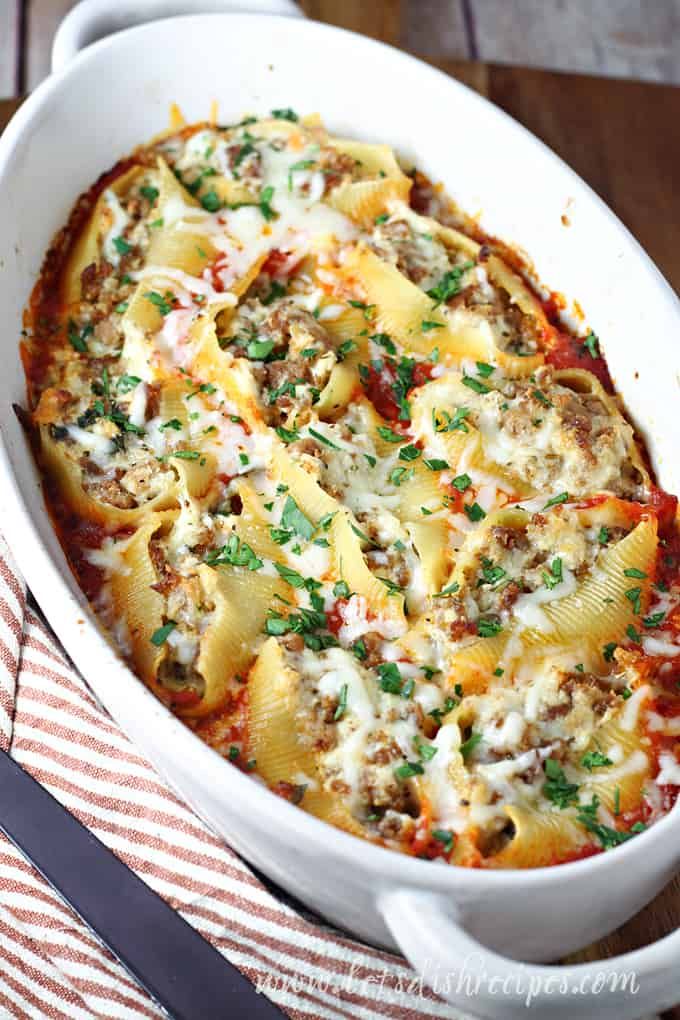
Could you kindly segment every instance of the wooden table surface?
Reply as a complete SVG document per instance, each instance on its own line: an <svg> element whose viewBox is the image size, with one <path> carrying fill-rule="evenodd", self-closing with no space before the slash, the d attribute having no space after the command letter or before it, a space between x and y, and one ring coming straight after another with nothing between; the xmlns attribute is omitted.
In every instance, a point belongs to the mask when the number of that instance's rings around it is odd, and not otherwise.
<svg viewBox="0 0 680 1020"><path fill-rule="evenodd" d="M680 164L680 88L476 63L435 61L436 65L461 80L502 107L554 149L600 194L641 242L679 294L680 290L680 192L673 186ZM570 960L595 959L640 947L662 936L680 924L680 876L643 912L596 945L573 956ZM0 132L20 103L0 100ZM664 1020L680 1020L680 1007L663 1014ZM680 1003L680 960L677 997ZM559 923L558 917L545 923Z"/></svg>
<svg viewBox="0 0 680 1020"><path fill-rule="evenodd" d="M517 65L680 83L680 0L599 0L443 0L298 0L307 16L357 31L436 59L497 61ZM30 93L49 72L50 51L56 27L78 0L0 0L0 98ZM140 7L147 1L137 0Z"/></svg>

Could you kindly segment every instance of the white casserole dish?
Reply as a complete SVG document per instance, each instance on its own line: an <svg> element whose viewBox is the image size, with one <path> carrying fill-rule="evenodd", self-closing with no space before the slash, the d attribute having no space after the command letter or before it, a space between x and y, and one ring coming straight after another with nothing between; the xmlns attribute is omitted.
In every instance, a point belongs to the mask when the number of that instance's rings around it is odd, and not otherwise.
<svg viewBox="0 0 680 1020"><path fill-rule="evenodd" d="M588 321L601 337L614 379L650 448L662 486L680 492L677 427L680 303L634 239L588 188L545 147L496 108L445 75L389 47L329 26L263 14L214 14L165 20L125 31L92 46L43 84L22 107L0 140L0 279L5 367L1 377L0 524L31 587L71 656L105 706L178 792L247 859L318 912L362 938L403 951L422 975L459 1007L488 1018L524 1016L528 993L535 1014L566 1018L599 1016L627 1020L680 1000L680 931L649 947L614 960L565 969L515 963L555 959L598 938L627 919L658 892L680 866L680 809L615 851L555 868L497 872L450 868L392 853L336 831L273 795L217 756L156 701L110 649L71 573L46 513L34 462L11 405L26 400L18 347L22 312L52 236L64 222L76 196L118 158L165 126L170 102L176 101L190 121L203 118L216 98L223 123L282 105L319 113L336 133L387 142L444 185L464 209L480 213L484 229L524 248L544 281L584 307ZM635 972L639 992L620 979L612 992L606 979ZM65 61L69 46L62 35L58 59ZM568 201L570 228L560 221Z"/></svg>

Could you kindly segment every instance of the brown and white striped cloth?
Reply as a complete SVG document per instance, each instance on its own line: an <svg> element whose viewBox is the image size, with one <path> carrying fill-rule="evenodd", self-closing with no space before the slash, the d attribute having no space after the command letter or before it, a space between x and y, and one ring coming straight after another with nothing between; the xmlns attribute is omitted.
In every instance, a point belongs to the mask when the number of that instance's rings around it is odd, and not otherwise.
<svg viewBox="0 0 680 1020"><path fill-rule="evenodd" d="M272 894L243 862L175 796L102 708L35 612L27 604L25 584L4 541L0 537L0 747L11 756L291 1017L336 1020L423 1020L434 1017L460 1017L424 987L402 959L351 940L307 918ZM0 834L0 1017L64 1020L159 1017L164 1015L6 838Z"/></svg>

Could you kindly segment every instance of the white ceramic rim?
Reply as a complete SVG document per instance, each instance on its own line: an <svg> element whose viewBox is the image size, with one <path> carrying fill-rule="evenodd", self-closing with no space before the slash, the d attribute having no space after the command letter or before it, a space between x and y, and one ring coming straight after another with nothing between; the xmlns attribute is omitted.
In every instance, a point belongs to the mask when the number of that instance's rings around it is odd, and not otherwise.
<svg viewBox="0 0 680 1020"><path fill-rule="evenodd" d="M54 599L46 613L76 664L86 674L96 660L104 668L125 669L129 698L163 719L169 737L175 737L190 759L191 769L220 770L231 798L245 809L262 814L290 842L302 838L322 853L330 832L326 824L283 801L229 765L159 704L152 694L119 659L98 629L96 620L84 597L76 598L68 589L62 570L43 545L15 480L4 442L0 436L0 471L7 483L0 497L0 520L5 535L15 538L13 552L32 590L59 591L63 599ZM413 897L423 888L429 894L488 892L512 884L520 895L560 882L606 874L607 854L602 854L558 866L521 870L488 871L441 866L387 850L333 829L333 842L349 866L354 862L375 880L377 889L409 887ZM0 176L24 128L52 101L62 82L75 68L93 60L122 33L118 33L89 47L73 60L73 64L44 82L20 108L0 140ZM513 121L514 129L523 133L526 141L561 165L562 172L604 212L628 248L634 248L643 258L644 270L655 280L659 300L670 302L677 318L678 299L639 244L594 192L538 139ZM629 861L668 837L680 818L680 806L644 833L616 849L617 861ZM645 963L650 973L661 962L677 958L680 931L649 947L596 965ZM418 74L446 80L449 89L465 91L467 103L488 104L486 100L447 75L379 42L371 44L396 52L402 61L418 64ZM487 964L501 958L470 940ZM532 965L532 970L546 974L561 974L565 969ZM315 24L315 31L356 35L327 25ZM504 1016L518 1015L509 1001L503 1001ZM470 939L450 917L448 927ZM570 973L587 971L591 964L570 968ZM393 913L394 920L404 909L403 901ZM555 1000L536 1001L551 1009ZM262 15L238 15L260 19Z"/></svg>
<svg viewBox="0 0 680 1020"><path fill-rule="evenodd" d="M295 17L305 17L296 0L116 0L115 5L109 0L80 0L61 21L53 41L51 56L51 69L53 73L62 70L86 47L121 30L155 20L162 20L183 15L218 13L244 13L280 15Z"/></svg>
<svg viewBox="0 0 680 1020"><path fill-rule="evenodd" d="M3 534L12 535L19 531L18 519L23 536L32 538L33 548L22 542L12 551L33 592L44 587L44 571L60 588L66 588L62 574L39 539L23 497L16 484L0 433L0 468L11 484L9 501L5 495L0 505ZM122 32L105 38L81 51L66 68L51 75L26 99L0 137L0 176L4 169L9 153L25 127L59 89L62 80L85 62L96 60L98 54L120 36ZM437 874L442 880L438 883L444 891L450 884L444 877L449 875L448 871L429 862L391 851L334 829L350 857L367 855L375 864L374 871L414 881L427 869L430 876ZM271 793L234 768L192 733L192 741L206 761L221 763L240 792L247 793L251 802L253 793L267 804L277 823L299 817L310 836L327 834L329 826ZM663 276L636 240L593 190L583 183L575 172L538 139L506 114L502 113L538 147L560 163L564 171L590 192L590 196L612 220L625 237L627 244L636 246L671 302L680 308L680 302ZM531 876L530 884L540 885L555 880L556 866L529 869L505 869L496 871L455 867L450 870L458 882L469 883L471 887L486 887L505 883L507 875ZM617 855L634 855L636 846L666 837L666 830L680 818L680 804L648 830L616 849ZM606 853L559 865L559 874L567 879L589 870L603 870L606 866ZM445 79L454 88L463 90L479 104L489 104L488 100L446 74L401 51L397 51L405 61L414 63L434 76ZM122 661L114 656L116 664L123 667L132 681L155 704L159 704L154 696ZM84 603L102 650L111 653L110 647L98 628L94 612ZM354 32L315 22L316 29L355 36ZM60 607L52 606L44 614L62 624ZM76 641L67 649L76 662L81 658ZM183 732L191 733L163 706L162 713L170 720L178 723ZM239 14L238 17L266 17L279 18L288 16ZM375 41L375 45L395 50L386 44ZM67 627L67 639L72 636L72 626ZM134 32L144 28L140 26L123 31ZM211 18L211 14L186 16ZM78 628L78 640L83 636ZM180 22L182 18L167 19Z"/></svg>

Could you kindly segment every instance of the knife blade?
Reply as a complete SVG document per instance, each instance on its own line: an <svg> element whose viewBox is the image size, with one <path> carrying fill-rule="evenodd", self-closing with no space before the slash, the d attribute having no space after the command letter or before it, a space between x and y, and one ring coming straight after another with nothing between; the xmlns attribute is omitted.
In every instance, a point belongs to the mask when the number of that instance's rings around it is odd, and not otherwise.
<svg viewBox="0 0 680 1020"><path fill-rule="evenodd" d="M285 1015L231 964L7 754L0 751L0 828L126 969L174 1020L243 1020L280 1020Z"/></svg>

